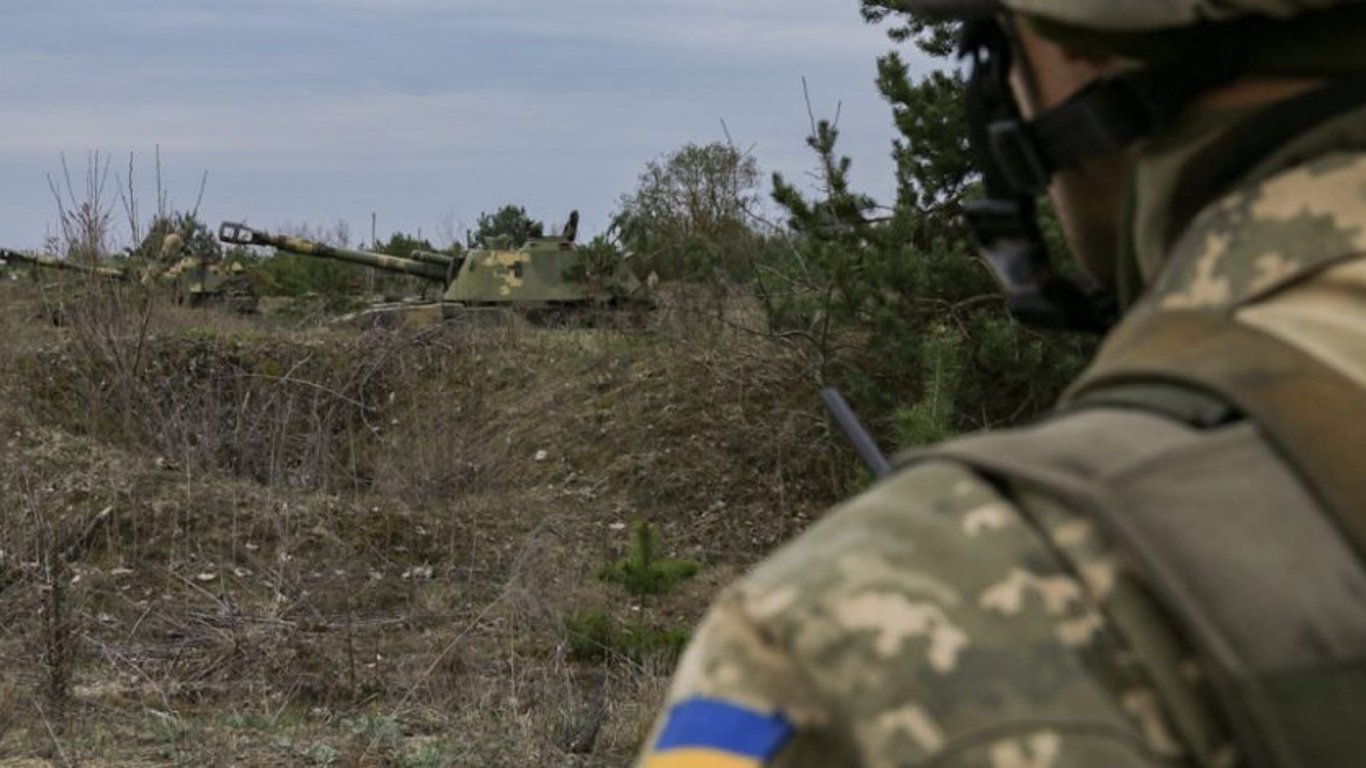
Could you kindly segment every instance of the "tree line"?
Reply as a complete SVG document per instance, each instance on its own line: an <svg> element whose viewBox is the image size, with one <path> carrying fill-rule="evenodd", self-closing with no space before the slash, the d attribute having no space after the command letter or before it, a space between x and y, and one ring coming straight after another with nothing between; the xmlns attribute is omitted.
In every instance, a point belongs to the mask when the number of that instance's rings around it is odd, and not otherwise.
<svg viewBox="0 0 1366 768"><path fill-rule="evenodd" d="M760 302L770 335L803 352L819 382L840 387L877 429L903 447L929 443L965 431L1016 423L1046 411L1094 350L1094 339L1074 334L1028 330L1010 318L994 280L975 255L961 216L964 204L981 191L967 147L963 80L951 64L956 31L949 25L921 23L877 0L862 0L864 19L885 25L893 41L908 42L943 65L926 75L915 78L900 53L890 52L877 59L877 89L888 104L897 135L891 148L895 169L895 200L882 203L850 186L851 159L840 154L838 121L813 119L808 144L818 180L816 191L807 193L779 174L772 175L768 193L784 218L776 227L757 215L760 173L754 160L727 143L689 145L648 165L635 192L623 197L614 227L619 243L649 269L676 279L738 281L750 287ZM1046 212L1043 224L1054 253L1066 252L1054 219Z"/></svg>
<svg viewBox="0 0 1366 768"><path fill-rule="evenodd" d="M944 65L923 76L913 76L903 57L894 50L877 59L876 83L897 132L890 151L895 167L895 199L881 202L850 185L850 159L840 153L838 121L813 118L808 142L817 185L806 191L777 173L765 179L755 159L729 142L691 143L647 163L632 191L620 196L610 229L581 246L594 258L631 258L639 274L675 284L744 292L759 306L766 335L800 353L820 384L839 386L877 429L904 447L933 441L962 431L1017 422L1046 410L1093 349L1090 338L1028 330L1009 319L995 284L974 255L960 217L964 203L979 192L965 139L964 82L951 63L953 28L914 21L882 0L861 0L865 19L885 26L892 40L911 43ZM399 275L371 276L353 265L289 255L265 258L243 251L225 253L196 215L170 211L161 216L135 251L148 251L171 230L180 234L191 256L247 260L262 291L288 295L354 296L358 289L396 295L419 293L427 286ZM515 247L546 229L521 206L512 203L479 215L475 229L444 249L453 253L495 241ZM421 236L397 233L361 247L400 256L419 250L441 250ZM342 246L352 246L350 229L341 223L329 229L294 227L290 233ZM1055 253L1064 250L1054 225L1054 236Z"/></svg>

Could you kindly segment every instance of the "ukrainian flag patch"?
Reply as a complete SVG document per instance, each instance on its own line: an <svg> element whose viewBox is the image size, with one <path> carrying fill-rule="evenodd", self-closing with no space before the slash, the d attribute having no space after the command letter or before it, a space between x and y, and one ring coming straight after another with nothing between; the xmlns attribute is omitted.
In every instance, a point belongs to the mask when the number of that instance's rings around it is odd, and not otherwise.
<svg viewBox="0 0 1366 768"><path fill-rule="evenodd" d="M670 711L660 734L644 763L642 768L760 768L792 737L793 728L781 715L759 713L736 704L715 699L695 698L678 703Z"/></svg>

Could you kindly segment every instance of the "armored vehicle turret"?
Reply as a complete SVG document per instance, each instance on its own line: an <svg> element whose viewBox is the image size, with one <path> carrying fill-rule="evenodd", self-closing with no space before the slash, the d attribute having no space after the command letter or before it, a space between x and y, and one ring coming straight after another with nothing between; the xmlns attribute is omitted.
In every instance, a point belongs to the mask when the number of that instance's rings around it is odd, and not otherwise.
<svg viewBox="0 0 1366 768"><path fill-rule="evenodd" d="M425 279L442 286L441 300L434 305L388 305L372 308L367 314L395 313L425 315L437 307L441 318L455 317L471 309L507 307L520 311L533 321L570 316L582 310L642 309L650 306L642 284L622 259L609 264L591 263L574 245L578 216L575 211L559 237L533 237L517 248L505 242L487 243L456 255L419 251L402 258L369 251L335 247L301 238L269 233L234 222L222 222L218 238L228 244L270 246L280 251L338 260Z"/></svg>
<svg viewBox="0 0 1366 768"><path fill-rule="evenodd" d="M184 257L163 268L153 268L144 275L143 281L168 288L176 301L194 307L215 303L220 303L241 314L249 314L256 311L258 300L256 289L240 263L209 262L191 257Z"/></svg>

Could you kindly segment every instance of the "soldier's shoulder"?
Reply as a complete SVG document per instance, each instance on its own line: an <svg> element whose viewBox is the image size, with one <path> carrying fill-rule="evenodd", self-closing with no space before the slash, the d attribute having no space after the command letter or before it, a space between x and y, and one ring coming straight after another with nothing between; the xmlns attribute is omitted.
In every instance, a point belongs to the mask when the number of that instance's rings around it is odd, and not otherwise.
<svg viewBox="0 0 1366 768"><path fill-rule="evenodd" d="M1151 290L1153 304L1163 309L1226 310L1256 300L1324 266L1366 251L1366 153L1335 151L1236 189L1203 211L1175 244L1170 259Z"/></svg>
<svg viewBox="0 0 1366 768"><path fill-rule="evenodd" d="M832 510L806 532L774 553L730 590L728 598L743 606L742 611L777 635L803 634L813 625L841 625L831 613L854 609L858 600L882 605L868 608L875 614L913 604L931 604L950 609L973 603L979 591L996 583L1019 564L1023 549L1019 539L1038 537L1017 507L972 469L952 461L927 461L901 470ZM814 638L793 636L787 638L796 649Z"/></svg>
<svg viewBox="0 0 1366 768"><path fill-rule="evenodd" d="M779 550L749 576L745 583L759 584L777 583L792 584L794 578L811 577L817 570L814 563L837 563L851 555L868 562L869 558L886 557L899 561L911 555L916 540L923 541L928 528L943 536L971 541L990 531L1012 525L1018 518L1020 512L987 481L962 464L945 460L931 460L903 469L835 508L808 531Z"/></svg>
<svg viewBox="0 0 1366 768"><path fill-rule="evenodd" d="M1057 556L1059 544L1085 543L1092 528L1074 517L1055 530L1035 524L1033 501L1027 511L964 465L932 459L898 473L844 504L729 590L713 609L680 672L677 695L718 696L766 711L780 711L802 730L844 724L870 764L897 764L897 760L955 754L953 765L1012 764L999 754L1070 755L1045 765L1146 765L1153 752L1136 733L1145 725L1161 735L1164 749L1172 746L1158 715L1145 709L1137 720L1124 702L1148 703L1153 696L1131 670L1116 667L1110 650L1115 646L1092 589ZM1111 732L1103 739L1068 737L1044 722ZM1097 561L1090 570L1101 585L1116 576L1109 562ZM997 737L978 745L975 737L992 728ZM992 751L991 763L976 752Z"/></svg>

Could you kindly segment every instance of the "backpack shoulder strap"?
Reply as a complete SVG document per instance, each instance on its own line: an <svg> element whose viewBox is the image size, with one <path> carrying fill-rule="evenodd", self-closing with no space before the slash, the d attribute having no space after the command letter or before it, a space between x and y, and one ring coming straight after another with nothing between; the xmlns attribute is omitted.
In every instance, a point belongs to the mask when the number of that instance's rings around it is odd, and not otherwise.
<svg viewBox="0 0 1366 768"><path fill-rule="evenodd" d="M1100 356L1069 392L1064 401L1077 405L1121 386L1157 383L1170 384L1206 393L1228 403L1256 423L1350 539L1359 555L1366 556L1366 433L1358 420L1366 417L1366 391L1343 374L1296 347L1226 316L1195 312L1159 312L1119 331L1108 341Z"/></svg>

